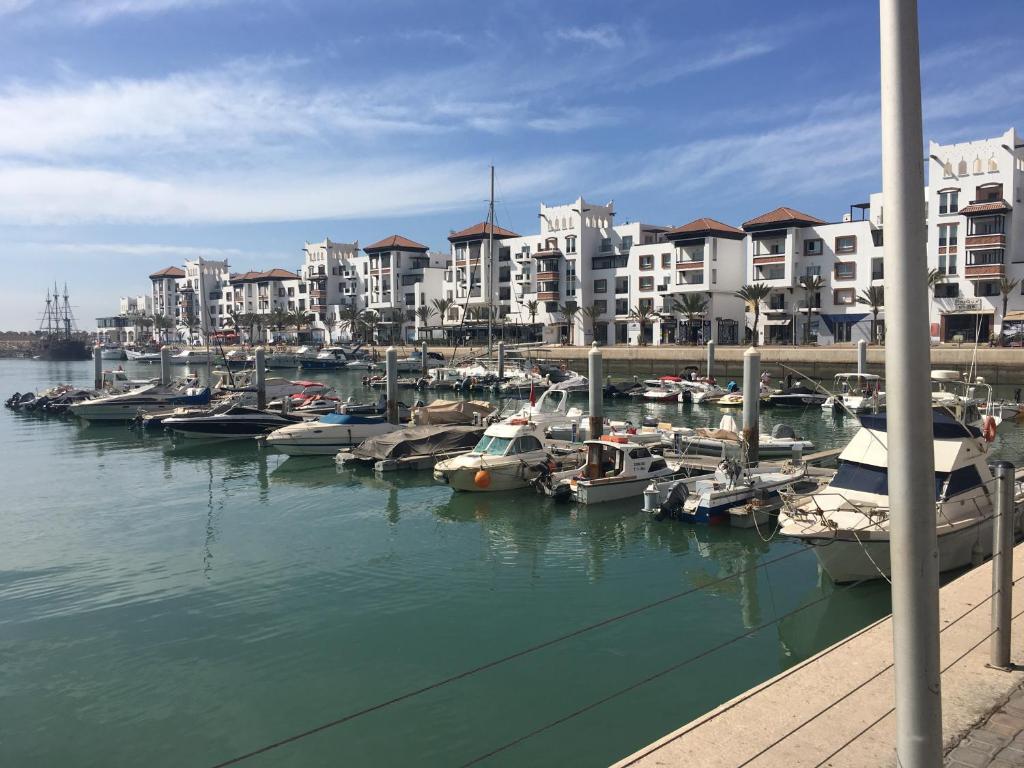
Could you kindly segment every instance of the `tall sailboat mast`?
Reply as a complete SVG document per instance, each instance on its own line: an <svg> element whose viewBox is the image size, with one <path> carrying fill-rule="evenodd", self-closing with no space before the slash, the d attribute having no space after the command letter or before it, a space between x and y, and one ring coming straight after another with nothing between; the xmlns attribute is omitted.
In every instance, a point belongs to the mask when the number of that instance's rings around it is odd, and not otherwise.
<svg viewBox="0 0 1024 768"><path fill-rule="evenodd" d="M494 166L490 165L490 190L488 220L488 242L487 265L488 301L488 359L492 354L493 341L494 283L494 276L493 272L494 262L493 255L494 233Z"/></svg>

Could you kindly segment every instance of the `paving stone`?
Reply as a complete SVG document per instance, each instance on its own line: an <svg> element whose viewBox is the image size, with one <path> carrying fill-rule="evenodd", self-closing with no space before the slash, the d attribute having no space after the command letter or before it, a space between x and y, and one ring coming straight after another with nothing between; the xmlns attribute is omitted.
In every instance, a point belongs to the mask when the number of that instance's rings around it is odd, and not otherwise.
<svg viewBox="0 0 1024 768"><path fill-rule="evenodd" d="M1002 734L996 733L982 726L971 732L965 740L969 743L977 743L979 747L988 746L995 747L997 751L1011 742L1014 737Z"/></svg>
<svg viewBox="0 0 1024 768"><path fill-rule="evenodd" d="M1024 718L1020 717L1016 717L1004 711L998 711L990 717L987 725L996 724L1000 724L1015 728L1019 731L1024 729Z"/></svg>
<svg viewBox="0 0 1024 768"><path fill-rule="evenodd" d="M978 749L974 746L966 743L962 743L949 753L948 760L950 765L959 767L961 765L967 768L987 768L992 761L992 755Z"/></svg>

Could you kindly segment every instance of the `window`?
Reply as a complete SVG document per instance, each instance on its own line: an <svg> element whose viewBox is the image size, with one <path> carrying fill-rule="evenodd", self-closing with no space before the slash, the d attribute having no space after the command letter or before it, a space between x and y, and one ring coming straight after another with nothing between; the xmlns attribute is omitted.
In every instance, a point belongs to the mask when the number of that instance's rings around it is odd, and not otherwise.
<svg viewBox="0 0 1024 768"><path fill-rule="evenodd" d="M624 251L629 251L633 244L633 237L628 235L622 237L621 250Z"/></svg>
<svg viewBox="0 0 1024 768"><path fill-rule="evenodd" d="M939 214L942 215L957 213L959 209L958 200L958 196L959 190L947 190L939 193Z"/></svg>
<svg viewBox="0 0 1024 768"><path fill-rule="evenodd" d="M593 285L593 293L607 293L607 279L600 279L598 280L594 280Z"/></svg>
<svg viewBox="0 0 1024 768"><path fill-rule="evenodd" d="M811 256L821 255L823 252L823 241L820 239L810 239L804 241L804 255Z"/></svg>
<svg viewBox="0 0 1024 768"><path fill-rule="evenodd" d="M998 296L1000 293L998 281L980 281L975 283L975 297L987 297Z"/></svg>
<svg viewBox="0 0 1024 768"><path fill-rule="evenodd" d="M835 238L835 250L836 254L856 254L856 236L849 235L847 236L840 236Z"/></svg>
<svg viewBox="0 0 1024 768"><path fill-rule="evenodd" d="M654 278L651 276L644 276L639 278L639 291L652 291L654 288Z"/></svg>
<svg viewBox="0 0 1024 768"><path fill-rule="evenodd" d="M645 310L650 311L654 309L654 299L650 298L642 298L638 300L638 308L641 310Z"/></svg>
<svg viewBox="0 0 1024 768"><path fill-rule="evenodd" d="M615 292L618 294L625 293L629 292L629 277L617 277L615 284Z"/></svg>
<svg viewBox="0 0 1024 768"><path fill-rule="evenodd" d="M768 303L768 308L772 310L785 310L785 295L781 293L774 293L770 295Z"/></svg>
<svg viewBox="0 0 1024 768"><path fill-rule="evenodd" d="M607 253L612 251L612 243L610 238L602 238L600 242L599 250L603 253Z"/></svg>
<svg viewBox="0 0 1024 768"><path fill-rule="evenodd" d="M871 280L884 280L884 261L882 257L873 257L871 260Z"/></svg>
<svg viewBox="0 0 1024 768"><path fill-rule="evenodd" d="M577 248L576 247L577 239L575 235L571 236L566 236L566 253L576 253Z"/></svg>
<svg viewBox="0 0 1024 768"><path fill-rule="evenodd" d="M836 262L834 268L834 280L852 280L856 278L856 262Z"/></svg>
<svg viewBox="0 0 1024 768"><path fill-rule="evenodd" d="M934 295L936 299L943 298L955 298L960 295L958 283L952 282L948 283L944 282L939 282L934 287Z"/></svg>
<svg viewBox="0 0 1024 768"><path fill-rule="evenodd" d="M975 198L977 202L996 202L1002 200L1003 196L1002 189L1002 184L994 183L996 184L987 184L976 187L976 191Z"/></svg>
<svg viewBox="0 0 1024 768"><path fill-rule="evenodd" d="M661 268L666 269L671 268L671 253L663 253L661 256Z"/></svg>
<svg viewBox="0 0 1024 768"><path fill-rule="evenodd" d="M630 311L629 307L628 300L624 299L616 299L615 304L615 311L616 315L628 315Z"/></svg>
<svg viewBox="0 0 1024 768"><path fill-rule="evenodd" d="M711 271L711 283L716 285L717 281L717 270L718 269L714 268Z"/></svg>
<svg viewBox="0 0 1024 768"><path fill-rule="evenodd" d="M639 264L639 268L642 270L648 270L653 269L654 265L654 257L651 255L645 255L640 257Z"/></svg>
<svg viewBox="0 0 1024 768"><path fill-rule="evenodd" d="M821 272L821 265L808 265L805 269L805 276L810 277L820 276Z"/></svg>
<svg viewBox="0 0 1024 768"><path fill-rule="evenodd" d="M603 315L607 313L608 303L606 300L597 300L593 302L593 304L595 310L598 315Z"/></svg>
<svg viewBox="0 0 1024 768"><path fill-rule="evenodd" d="M955 223L951 224L942 224L938 226L939 234L939 247L956 246L958 241L958 224Z"/></svg>
<svg viewBox="0 0 1024 768"><path fill-rule="evenodd" d="M1005 233L1005 216L1001 214L997 215L981 217L973 217L969 220L968 229L968 235L992 235Z"/></svg>
<svg viewBox="0 0 1024 768"><path fill-rule="evenodd" d="M851 288L847 289L837 289L833 291L833 304L838 306L845 305L853 305L855 302L855 290Z"/></svg>

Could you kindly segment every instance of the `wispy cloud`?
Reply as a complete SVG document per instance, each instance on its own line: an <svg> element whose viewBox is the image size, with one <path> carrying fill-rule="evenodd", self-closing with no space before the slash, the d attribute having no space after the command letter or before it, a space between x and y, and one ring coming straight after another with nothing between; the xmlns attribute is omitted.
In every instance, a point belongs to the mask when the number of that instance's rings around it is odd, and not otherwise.
<svg viewBox="0 0 1024 768"><path fill-rule="evenodd" d="M617 29L609 25L599 25L591 27L572 27L556 30L551 37L557 40L589 44L608 50L620 48L624 46L624 41Z"/></svg>
<svg viewBox="0 0 1024 768"><path fill-rule="evenodd" d="M50 22L59 21L92 25L99 24L116 17L127 16L150 16L173 11L197 8L205 8L235 2L243 2L252 0L0 0L0 16L18 14L38 16L42 20Z"/></svg>
<svg viewBox="0 0 1024 768"><path fill-rule="evenodd" d="M466 40L463 35L442 29L416 29L402 31L397 33L397 37L402 40L411 41L420 41L440 43L444 45L461 46L466 44Z"/></svg>

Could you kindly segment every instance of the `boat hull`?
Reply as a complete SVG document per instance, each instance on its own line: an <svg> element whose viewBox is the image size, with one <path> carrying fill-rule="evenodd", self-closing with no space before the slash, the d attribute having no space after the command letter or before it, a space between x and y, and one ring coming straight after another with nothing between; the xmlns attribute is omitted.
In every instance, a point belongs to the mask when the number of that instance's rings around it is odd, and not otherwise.
<svg viewBox="0 0 1024 768"><path fill-rule="evenodd" d="M136 398L106 403L97 403L86 401L72 407L71 412L76 416L87 422L100 422L133 421L141 411L207 405L210 401L210 393L208 389L198 395L183 395L167 398Z"/></svg>
<svg viewBox="0 0 1024 768"><path fill-rule="evenodd" d="M671 479L672 475L645 477L606 483L576 483L574 495L577 502L581 504L595 504L640 497L652 481L659 482Z"/></svg>
<svg viewBox="0 0 1024 768"><path fill-rule="evenodd" d="M372 437L398 430L401 426L385 423L334 425L311 422L307 424L277 430L266 437L267 446L287 455L334 455L341 449L355 446Z"/></svg>

